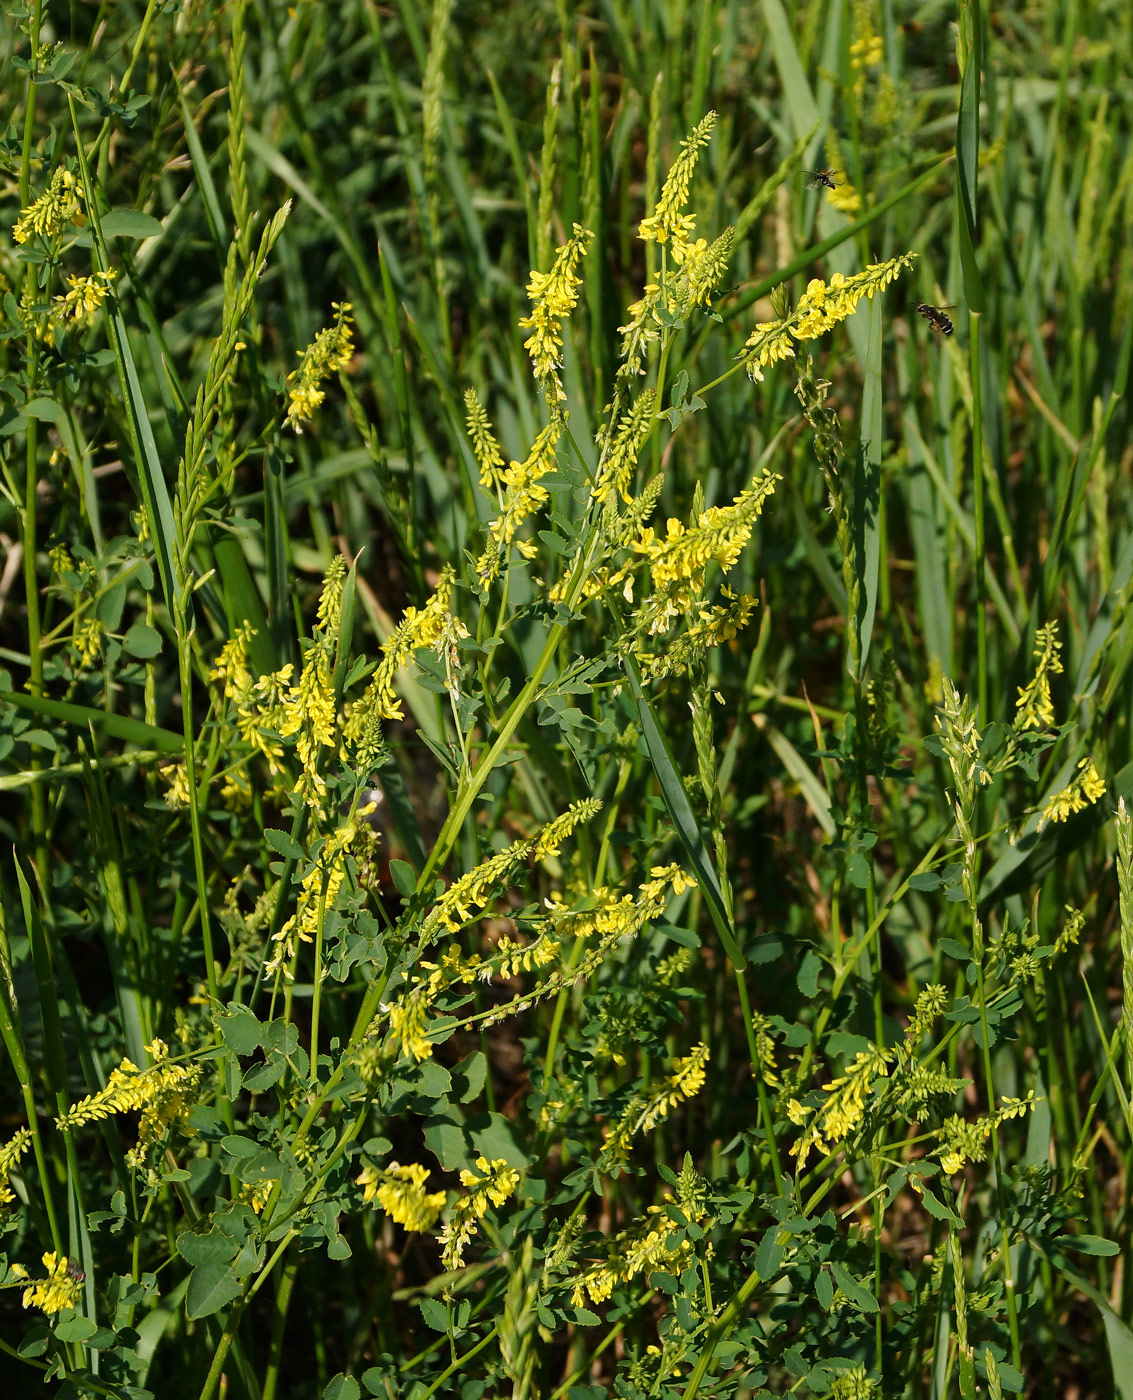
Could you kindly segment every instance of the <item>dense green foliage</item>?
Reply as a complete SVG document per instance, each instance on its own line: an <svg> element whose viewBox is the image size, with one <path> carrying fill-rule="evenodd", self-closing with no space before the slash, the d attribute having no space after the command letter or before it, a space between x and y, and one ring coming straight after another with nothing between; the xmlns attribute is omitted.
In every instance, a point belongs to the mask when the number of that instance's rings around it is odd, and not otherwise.
<svg viewBox="0 0 1133 1400"><path fill-rule="evenodd" d="M8 7L3 41L0 395L0 921L3 1124L0 1141L0 1352L21 1393L128 1397L568 1397L1064 1395L1133 1397L1133 1220L1133 877L1131 421L1126 395L1133 330L1133 13L1127 3L894 6L892 0L339 3L42 4Z"/></svg>

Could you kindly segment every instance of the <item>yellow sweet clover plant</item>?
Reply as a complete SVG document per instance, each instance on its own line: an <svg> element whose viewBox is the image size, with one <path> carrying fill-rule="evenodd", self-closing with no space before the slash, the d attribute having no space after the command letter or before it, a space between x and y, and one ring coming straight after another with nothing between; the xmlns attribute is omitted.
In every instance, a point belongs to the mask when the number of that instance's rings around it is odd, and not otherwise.
<svg viewBox="0 0 1133 1400"><path fill-rule="evenodd" d="M924 703L895 648L865 667L872 549L902 522L871 515L886 474L910 473L915 435L855 470L841 341L819 344L880 297L919 266L910 250L840 273L815 264L792 296L732 227L712 229L715 112L696 122L662 180L662 86L649 107L645 188L659 194L618 247L605 238L597 57L584 190L561 221L553 201L558 142L578 125L581 71L565 59L549 86L525 299L507 333L481 344L446 306L427 327L410 285L423 267L441 301L457 270L440 208L454 115L442 100L457 11L443 0L411 31L420 71L422 218L411 220L412 259L398 260L387 224L373 260L343 191L295 185L329 214L358 288L306 323L325 327L270 379L282 323L259 317L287 209L253 239L246 4L223 17L233 231L199 365L180 377L152 300L140 300L152 364L140 370L129 323L165 237L121 261L98 227L121 134L109 124L76 166L22 161L7 365L27 392L3 425L26 446L27 481L5 476L26 570L26 686L0 686L17 718L1 735L30 815L1 929L0 1026L20 1096L0 1156L0 1212L25 1256L0 1281L47 1321L23 1353L77 1387L145 1389L138 1334L200 1362L201 1400L232 1386L279 1395L297 1313L346 1259L381 1293L326 1393L458 1390L525 1397L581 1386L606 1363L586 1332L608 1321L626 1354L600 1377L625 1396L787 1388L855 1398L894 1391L885 1341L906 1375L948 1374L915 1329L954 1300L961 1391L971 1393L978 1317L988 1313L988 1383L1022 1353L1013 1254L1028 1229L1056 1268L1060 1237L1033 1222L1074 1218L1050 1177L1007 1178L1003 1148L1043 1091L1001 1092L991 1057L1020 1015L1045 1016L1051 964L1089 948L1096 909L1059 900L1061 930L1045 935L1046 905L1006 913L988 853L1101 803L1110 769L1100 719L1044 790L1036 760L1074 733L1055 726L1063 647L1053 621L1036 630L1031 677L994 694L1008 721L935 656L926 722L947 827L921 865L931 761L906 780L900 718ZM805 551L821 575L826 601L768 663L786 577ZM855 5L845 92L857 103L889 57L867 3ZM142 515L107 544L95 485L127 459ZM882 1266L898 1202L937 1252L915 1279ZM957 1233L974 1198L983 1230L987 1297L966 1289ZM120 380L106 429L73 392L75 378L105 360ZM867 214L834 132L823 133L836 211ZM1120 947L1133 963L1129 822L1119 808ZM69 782L84 785L90 851L61 850ZM821 697L794 681L790 651L828 638ZM105 945L111 970L92 1016L73 970ZM334 456L328 387L336 377L360 445ZM92 545L38 531L54 492ZM764 192L785 237L792 156ZM797 881L814 895L779 910L758 886ZM951 425L949 471L966 431L983 444L977 408ZM440 1341L399 1336L407 1296L418 1312ZM613 266L636 281L624 313L607 302ZM728 380L739 429L722 431L713 394ZM875 404L883 442L900 427L904 404ZM53 916L78 889L99 917ZM813 826L813 862L779 860ZM697 482L682 467L690 441L707 467ZM29 73L48 73L48 48L32 45ZM779 1325L791 1288L809 1304Z"/></svg>

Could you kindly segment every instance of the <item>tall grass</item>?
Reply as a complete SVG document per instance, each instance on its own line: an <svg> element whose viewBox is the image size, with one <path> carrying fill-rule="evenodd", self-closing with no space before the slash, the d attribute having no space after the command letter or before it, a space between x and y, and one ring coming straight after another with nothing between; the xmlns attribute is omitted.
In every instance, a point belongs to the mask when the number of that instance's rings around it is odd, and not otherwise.
<svg viewBox="0 0 1133 1400"><path fill-rule="evenodd" d="M4 1098L0 1347L19 1386L78 1396L753 1396L1133 1395L1133 1289L1128 1272L1133 946L1130 846L1130 419L1133 20L1126 7L843 4L325 5L45 6L38 0L6 28L4 169L0 706ZM916 309L955 306L943 337Z"/></svg>

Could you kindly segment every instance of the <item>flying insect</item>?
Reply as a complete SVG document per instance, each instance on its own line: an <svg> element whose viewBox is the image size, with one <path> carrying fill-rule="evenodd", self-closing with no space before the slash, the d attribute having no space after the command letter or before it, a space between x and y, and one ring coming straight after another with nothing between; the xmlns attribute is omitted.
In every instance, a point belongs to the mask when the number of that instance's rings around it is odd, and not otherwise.
<svg viewBox="0 0 1133 1400"><path fill-rule="evenodd" d="M954 324L951 318L945 313L955 307L951 306L940 308L928 303L920 303L916 309L932 326L934 330L944 336L951 336L954 331Z"/></svg>
<svg viewBox="0 0 1133 1400"><path fill-rule="evenodd" d="M824 187L830 190L836 189L839 183L836 177L841 173L829 170L804 170L800 172L810 177L807 184L806 188L813 189Z"/></svg>

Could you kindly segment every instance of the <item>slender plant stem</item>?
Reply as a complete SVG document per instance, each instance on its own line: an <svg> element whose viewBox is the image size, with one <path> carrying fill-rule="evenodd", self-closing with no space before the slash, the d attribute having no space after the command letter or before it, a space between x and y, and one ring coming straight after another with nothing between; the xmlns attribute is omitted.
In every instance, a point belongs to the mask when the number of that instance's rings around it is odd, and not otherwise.
<svg viewBox="0 0 1133 1400"><path fill-rule="evenodd" d="M984 727L988 720L987 617L988 604L986 572L984 458L984 437L982 419L982 384L980 358L981 318L980 313L969 311L969 357L972 397L972 420L973 508L975 537L974 554L974 573L976 605L979 725Z"/></svg>
<svg viewBox="0 0 1133 1400"><path fill-rule="evenodd" d="M1003 1185L1003 1167L998 1130L994 1125L991 1132L993 1172L999 1221L1009 1328L1012 1345L1012 1362L1017 1370L1021 1368L1021 1351L1015 1283L1012 1266L1005 1191ZM995 1105L995 1091L991 1060L982 950L977 963L982 1062L988 1111L994 1123Z"/></svg>

